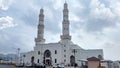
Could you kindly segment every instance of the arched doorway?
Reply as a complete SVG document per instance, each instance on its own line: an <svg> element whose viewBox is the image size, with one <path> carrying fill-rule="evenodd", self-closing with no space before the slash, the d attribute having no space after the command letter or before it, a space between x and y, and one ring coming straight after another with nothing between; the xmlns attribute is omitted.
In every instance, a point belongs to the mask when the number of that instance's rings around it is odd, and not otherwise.
<svg viewBox="0 0 120 68"><path fill-rule="evenodd" d="M31 61L33 64L34 60L34 56L31 57Z"/></svg>
<svg viewBox="0 0 120 68"><path fill-rule="evenodd" d="M38 58L37 63L39 63L39 59Z"/></svg>
<svg viewBox="0 0 120 68"><path fill-rule="evenodd" d="M50 66L52 65L52 61L51 54L50 50L46 50L44 53L44 57L43 60L44 58L43 62L45 65Z"/></svg>
<svg viewBox="0 0 120 68"><path fill-rule="evenodd" d="M75 64L75 58L72 54L70 57L70 62L71 66L74 66Z"/></svg>
<svg viewBox="0 0 120 68"><path fill-rule="evenodd" d="M31 59L32 67L34 64L34 56L32 56Z"/></svg>

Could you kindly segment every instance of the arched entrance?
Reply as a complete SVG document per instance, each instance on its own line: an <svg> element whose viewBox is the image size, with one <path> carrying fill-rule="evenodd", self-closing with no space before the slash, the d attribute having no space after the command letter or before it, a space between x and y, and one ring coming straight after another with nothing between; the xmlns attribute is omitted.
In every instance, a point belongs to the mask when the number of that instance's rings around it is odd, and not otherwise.
<svg viewBox="0 0 120 68"><path fill-rule="evenodd" d="M75 64L75 58L72 54L70 57L70 62L71 66L74 66Z"/></svg>
<svg viewBox="0 0 120 68"><path fill-rule="evenodd" d="M34 64L34 56L32 56L31 59L32 67Z"/></svg>
<svg viewBox="0 0 120 68"><path fill-rule="evenodd" d="M49 66L53 65L52 64L51 52L48 50L47 49L44 53L44 57L43 60L44 58L43 63L48 66Z"/></svg>
<svg viewBox="0 0 120 68"><path fill-rule="evenodd" d="M34 56L31 57L31 61L33 64L34 60Z"/></svg>
<svg viewBox="0 0 120 68"><path fill-rule="evenodd" d="M39 59L38 58L37 63L39 63Z"/></svg>

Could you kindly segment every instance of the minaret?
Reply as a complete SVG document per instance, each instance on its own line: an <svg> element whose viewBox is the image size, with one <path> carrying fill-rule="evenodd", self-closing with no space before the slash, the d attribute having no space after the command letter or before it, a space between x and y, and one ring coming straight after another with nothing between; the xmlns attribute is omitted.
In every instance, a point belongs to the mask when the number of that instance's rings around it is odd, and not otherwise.
<svg viewBox="0 0 120 68"><path fill-rule="evenodd" d="M67 3L64 3L63 16L62 29L61 41L62 40L71 40L71 36L69 34L69 14L68 16L69 10L68 12L68 7Z"/></svg>
<svg viewBox="0 0 120 68"><path fill-rule="evenodd" d="M36 45L38 43L39 44L43 44L45 42L44 35L44 10L42 8L40 9L39 20L38 29L37 38L35 38Z"/></svg>

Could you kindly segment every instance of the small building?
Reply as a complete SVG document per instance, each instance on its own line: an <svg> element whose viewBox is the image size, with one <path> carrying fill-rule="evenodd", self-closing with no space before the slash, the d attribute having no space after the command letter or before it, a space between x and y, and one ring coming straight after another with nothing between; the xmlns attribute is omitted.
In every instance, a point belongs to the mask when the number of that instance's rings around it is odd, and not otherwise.
<svg viewBox="0 0 120 68"><path fill-rule="evenodd" d="M101 62L101 66L105 66L107 68L114 68L113 65L113 61L109 60L102 60Z"/></svg>
<svg viewBox="0 0 120 68"><path fill-rule="evenodd" d="M114 61L113 64L113 68L120 68L120 61Z"/></svg>
<svg viewBox="0 0 120 68"><path fill-rule="evenodd" d="M100 59L99 59L95 57L91 57L87 59L88 61L88 68L96 68L100 67Z"/></svg>

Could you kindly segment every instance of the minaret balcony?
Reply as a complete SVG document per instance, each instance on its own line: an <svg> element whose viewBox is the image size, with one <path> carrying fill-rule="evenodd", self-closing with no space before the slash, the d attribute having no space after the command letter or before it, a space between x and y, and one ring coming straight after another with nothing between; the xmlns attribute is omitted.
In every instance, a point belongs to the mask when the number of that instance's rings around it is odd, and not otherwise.
<svg viewBox="0 0 120 68"><path fill-rule="evenodd" d="M65 39L71 40L71 36L67 35L62 35L60 36L62 40Z"/></svg>
<svg viewBox="0 0 120 68"><path fill-rule="evenodd" d="M45 39L41 38L35 38L35 42L45 42Z"/></svg>

